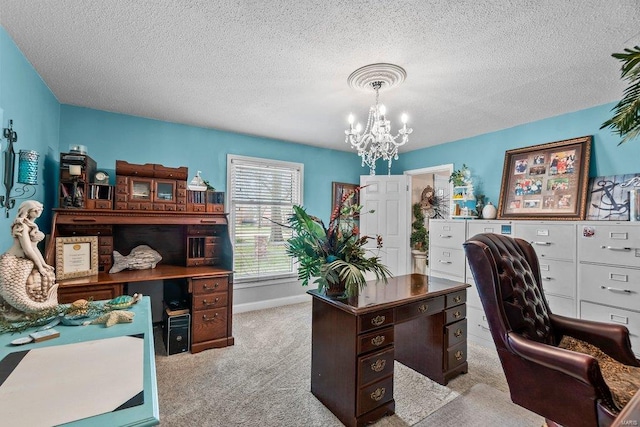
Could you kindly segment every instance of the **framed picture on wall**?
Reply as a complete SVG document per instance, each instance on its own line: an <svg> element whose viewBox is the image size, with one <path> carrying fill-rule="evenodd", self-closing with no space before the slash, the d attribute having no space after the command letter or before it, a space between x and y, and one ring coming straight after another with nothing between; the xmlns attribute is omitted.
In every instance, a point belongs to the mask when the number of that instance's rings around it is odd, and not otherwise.
<svg viewBox="0 0 640 427"><path fill-rule="evenodd" d="M332 200L331 211L333 212L337 206L340 206L343 196L356 189L359 186L356 184L345 183L339 182L332 182ZM357 192L352 200L352 204L359 204L359 195Z"/></svg>
<svg viewBox="0 0 640 427"><path fill-rule="evenodd" d="M505 156L498 211L498 218L507 219L584 220L586 213L588 178L592 136L576 138L505 151Z"/></svg>

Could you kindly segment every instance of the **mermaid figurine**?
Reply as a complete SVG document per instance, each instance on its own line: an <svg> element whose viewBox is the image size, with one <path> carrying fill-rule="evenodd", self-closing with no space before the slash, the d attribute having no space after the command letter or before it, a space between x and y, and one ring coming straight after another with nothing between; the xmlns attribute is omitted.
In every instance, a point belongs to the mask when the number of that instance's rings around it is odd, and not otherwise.
<svg viewBox="0 0 640 427"><path fill-rule="evenodd" d="M11 226L11 232L13 239L13 244L9 250L0 256L0 314L9 320L17 320L29 314L56 307L58 303L54 268L46 263L37 245L45 237L34 221L43 213L43 206L39 201L27 200L20 205L16 217Z"/></svg>

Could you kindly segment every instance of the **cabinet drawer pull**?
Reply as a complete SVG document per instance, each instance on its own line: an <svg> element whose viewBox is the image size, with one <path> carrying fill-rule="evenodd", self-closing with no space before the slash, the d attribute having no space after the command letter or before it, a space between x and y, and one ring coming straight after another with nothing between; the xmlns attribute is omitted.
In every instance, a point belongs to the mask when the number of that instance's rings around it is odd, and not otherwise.
<svg viewBox="0 0 640 427"><path fill-rule="evenodd" d="M373 370L375 372L380 372L384 369L386 364L386 360L384 359L378 359L375 363L371 364L371 370Z"/></svg>
<svg viewBox="0 0 640 427"><path fill-rule="evenodd" d="M454 355L455 359L458 361L462 360L463 356L464 353L462 351L458 350Z"/></svg>
<svg viewBox="0 0 640 427"><path fill-rule="evenodd" d="M209 287L209 285L208 284L204 284L203 287L204 290L213 290L218 288L218 283L214 283L213 287Z"/></svg>
<svg viewBox="0 0 640 427"><path fill-rule="evenodd" d="M454 236L450 235L442 235L442 234L438 236L441 238L451 238Z"/></svg>
<svg viewBox="0 0 640 427"><path fill-rule="evenodd" d="M462 335L463 331L461 329L457 329L454 333L454 335L457 339L458 338Z"/></svg>
<svg viewBox="0 0 640 427"><path fill-rule="evenodd" d="M481 324L478 324L478 328L479 327L483 330L489 332L490 332L490 329Z"/></svg>
<svg viewBox="0 0 640 427"><path fill-rule="evenodd" d="M459 294L458 296L457 296L453 298L453 302L457 303L460 302L461 302L462 298Z"/></svg>
<svg viewBox="0 0 640 427"><path fill-rule="evenodd" d="M451 263L453 262L449 261L438 260L439 263L444 264L453 264Z"/></svg>
<svg viewBox="0 0 640 427"><path fill-rule="evenodd" d="M554 279L553 278L549 276L544 276L546 277L542 277L542 280L546 281L550 281Z"/></svg>
<svg viewBox="0 0 640 427"><path fill-rule="evenodd" d="M613 287L601 286L601 289L610 290L608 291L615 292L620 292L629 294L633 293L633 291L626 289L622 289Z"/></svg>
<svg viewBox="0 0 640 427"><path fill-rule="evenodd" d="M213 317L214 318L210 318L205 314L204 313L202 317L204 321L213 321L218 317L218 313L215 313Z"/></svg>
<svg viewBox="0 0 640 427"><path fill-rule="evenodd" d="M456 319L461 317L462 313L459 311L455 311L453 315Z"/></svg>
<svg viewBox="0 0 640 427"><path fill-rule="evenodd" d="M551 242L535 241L534 241L530 243L542 246L550 246L551 244Z"/></svg>
<svg viewBox="0 0 640 427"><path fill-rule="evenodd" d="M429 306L427 304L423 304L419 306L418 310L422 313L426 312L427 311Z"/></svg>
<svg viewBox="0 0 640 427"><path fill-rule="evenodd" d="M623 247L605 246L604 245L600 247L603 249L605 249L617 251L630 251L633 249L630 247Z"/></svg>
<svg viewBox="0 0 640 427"><path fill-rule="evenodd" d="M385 339L385 336L381 336L379 335L374 338L371 339L371 344L375 346L379 346L384 343Z"/></svg>
<svg viewBox="0 0 640 427"><path fill-rule="evenodd" d="M206 299L203 300L203 306L212 306L216 305L219 300L219 298L214 298L216 299L212 302L208 303Z"/></svg>
<svg viewBox="0 0 640 427"><path fill-rule="evenodd" d="M379 401L384 397L386 390L383 386L382 388L375 389L375 391L370 394L371 399L375 401Z"/></svg>
<svg viewBox="0 0 640 427"><path fill-rule="evenodd" d="M614 322L622 324L626 324L625 325L629 323L628 318L629 317L623 316L622 316L610 313L610 319L613 323Z"/></svg>
<svg viewBox="0 0 640 427"><path fill-rule="evenodd" d="M371 324L374 326L378 326L382 325L385 321L386 317L383 315L379 315L371 319Z"/></svg>

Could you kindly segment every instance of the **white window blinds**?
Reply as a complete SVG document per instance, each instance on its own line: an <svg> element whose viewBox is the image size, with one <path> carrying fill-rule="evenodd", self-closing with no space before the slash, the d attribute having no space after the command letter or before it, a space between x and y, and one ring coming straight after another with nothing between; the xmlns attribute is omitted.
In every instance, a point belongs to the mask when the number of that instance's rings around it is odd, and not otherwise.
<svg viewBox="0 0 640 427"><path fill-rule="evenodd" d="M303 164L229 155L228 160L228 177L230 212L230 224L234 246L234 277L240 281L247 280L260 280L295 275L293 261L286 253L285 243L291 236L291 230L278 224L285 224L292 213L292 206L301 204Z"/></svg>

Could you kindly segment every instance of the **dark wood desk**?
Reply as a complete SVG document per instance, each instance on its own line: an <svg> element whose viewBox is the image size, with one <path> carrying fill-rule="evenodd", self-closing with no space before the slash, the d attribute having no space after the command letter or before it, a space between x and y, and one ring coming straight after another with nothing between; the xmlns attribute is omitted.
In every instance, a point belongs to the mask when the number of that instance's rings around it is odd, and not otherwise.
<svg viewBox="0 0 640 427"><path fill-rule="evenodd" d="M101 272L97 275L59 281L58 298L59 303L70 303L79 299L89 297L95 300L108 300L124 293L126 284L136 282L175 279L186 279L188 287L187 291L191 298L191 352L196 353L207 349L224 347L234 345L234 338L232 334L233 271L213 266L202 266L190 267L158 264L154 269L136 270L127 270L112 274Z"/></svg>
<svg viewBox="0 0 640 427"><path fill-rule="evenodd" d="M312 320L312 351L311 392L347 426L362 426L394 412L393 383L394 359L443 385L456 376L469 370L466 359L466 289L469 285L444 279L417 275L406 275L390 279L388 284L371 281L358 297L338 300L330 298L316 290L307 291L313 297Z"/></svg>

